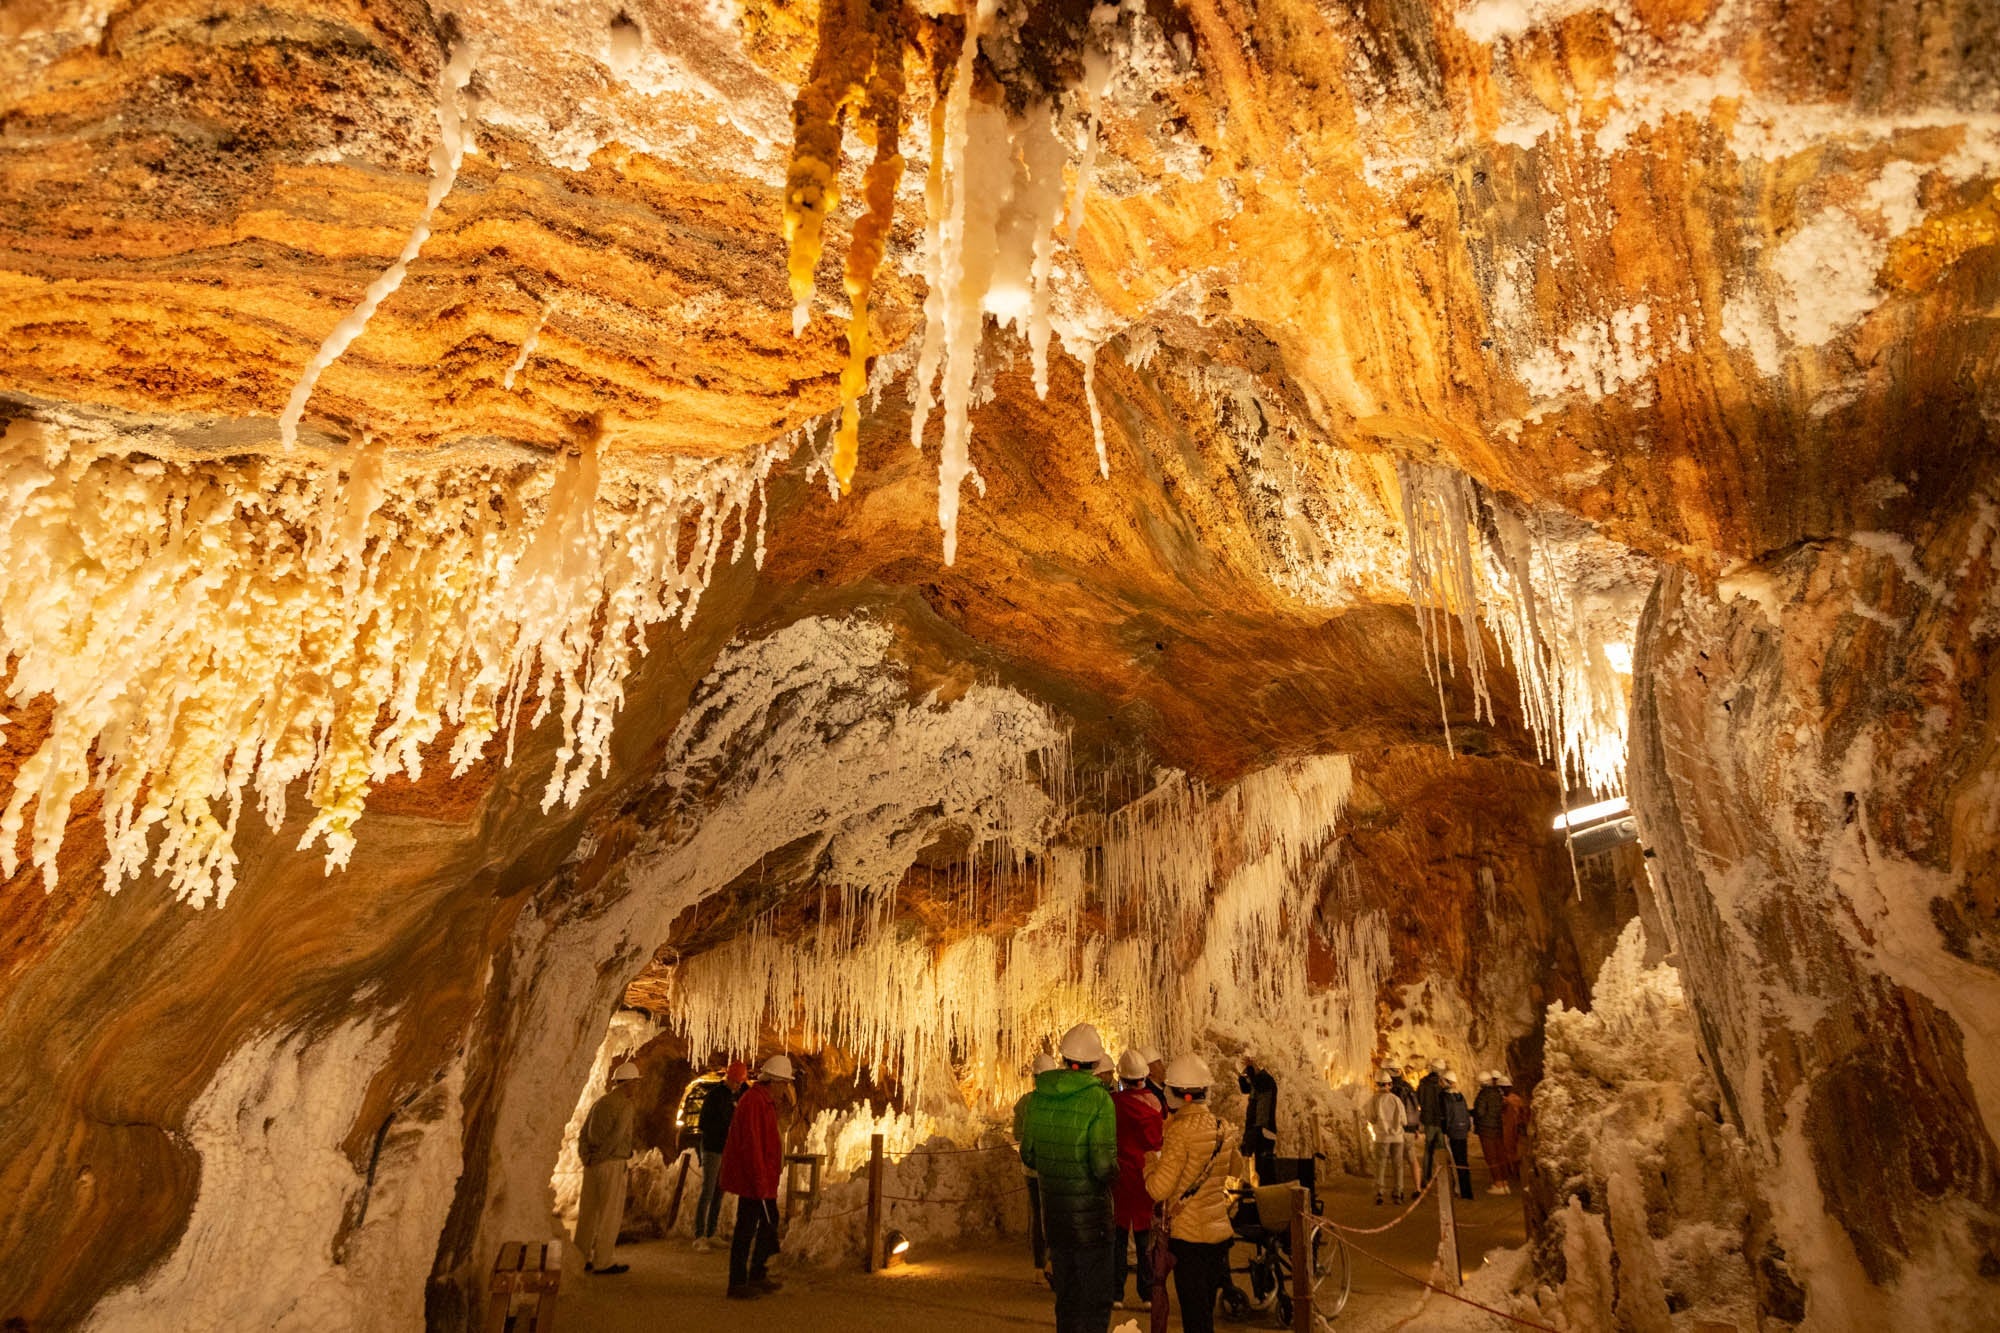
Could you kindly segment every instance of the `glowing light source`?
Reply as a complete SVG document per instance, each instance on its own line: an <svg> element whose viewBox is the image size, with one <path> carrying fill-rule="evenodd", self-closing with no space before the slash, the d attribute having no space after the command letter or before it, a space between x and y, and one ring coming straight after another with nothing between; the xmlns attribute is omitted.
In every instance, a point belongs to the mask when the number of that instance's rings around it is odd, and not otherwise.
<svg viewBox="0 0 2000 1333"><path fill-rule="evenodd" d="M910 1247L910 1240L898 1230L891 1229L884 1235L885 1259L885 1267L893 1267L905 1262L905 1256Z"/></svg>
<svg viewBox="0 0 2000 1333"><path fill-rule="evenodd" d="M1552 828L1556 830L1572 829L1629 811L1629 799L1622 796L1571 809L1558 815L1553 822Z"/></svg>

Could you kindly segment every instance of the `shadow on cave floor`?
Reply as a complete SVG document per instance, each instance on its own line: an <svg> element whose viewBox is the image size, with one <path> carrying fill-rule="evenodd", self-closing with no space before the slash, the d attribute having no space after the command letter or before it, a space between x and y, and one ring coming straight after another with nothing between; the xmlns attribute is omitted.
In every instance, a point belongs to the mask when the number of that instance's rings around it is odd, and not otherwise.
<svg viewBox="0 0 2000 1333"><path fill-rule="evenodd" d="M785 1291L746 1305L725 1300L726 1252L694 1253L684 1239L621 1244L616 1257L632 1270L617 1277L566 1279L558 1312L558 1328L596 1333L653 1333L662 1327L709 1327L735 1323L753 1313L757 1323L809 1319L813 1333L874 1333L886 1329L933 1333L940 1327L975 1328L1045 1327L1052 1323L1052 1298L1031 1269L1022 1240L1004 1240L941 1252L879 1276L780 1265ZM1484 1194L1485 1172L1475 1157L1476 1199L1458 1204L1462 1262L1469 1278L1489 1253L1521 1245L1526 1240L1521 1195L1497 1197ZM1338 1325L1344 1330L1389 1329L1421 1311L1419 1287L1356 1255L1353 1260L1353 1299ZM1406 1271L1428 1275L1437 1249L1436 1209L1428 1202L1390 1233L1360 1239L1369 1250ZM1372 1182L1344 1175L1321 1189L1329 1217L1356 1228L1380 1225L1398 1210L1372 1205ZM1114 1311L1114 1329L1136 1314ZM1435 1299L1425 1317L1440 1312Z"/></svg>

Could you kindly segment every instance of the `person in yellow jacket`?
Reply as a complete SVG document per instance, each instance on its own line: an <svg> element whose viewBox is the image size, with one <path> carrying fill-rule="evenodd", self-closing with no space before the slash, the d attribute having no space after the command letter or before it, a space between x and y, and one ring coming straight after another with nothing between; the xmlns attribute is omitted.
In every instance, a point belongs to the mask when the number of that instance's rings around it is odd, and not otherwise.
<svg viewBox="0 0 2000 1333"><path fill-rule="evenodd" d="M1198 1056L1179 1056L1166 1069L1169 1114L1161 1149L1144 1172L1148 1193L1163 1206L1184 1333L1213 1333L1216 1298L1227 1276L1229 1252L1235 1238L1228 1205L1228 1179L1243 1172L1240 1154L1227 1142L1228 1132L1205 1105L1212 1080L1209 1068Z"/></svg>

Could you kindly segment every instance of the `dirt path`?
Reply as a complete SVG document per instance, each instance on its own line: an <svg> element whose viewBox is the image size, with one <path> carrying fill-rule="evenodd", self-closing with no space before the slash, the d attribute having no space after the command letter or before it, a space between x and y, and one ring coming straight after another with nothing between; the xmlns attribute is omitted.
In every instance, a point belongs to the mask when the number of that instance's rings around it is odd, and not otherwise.
<svg viewBox="0 0 2000 1333"><path fill-rule="evenodd" d="M1052 1326L1052 1297L1030 1265L1024 1244L1010 1242L925 1255L919 1246L912 1263L874 1277L855 1271L779 1267L785 1290L750 1304L725 1300L727 1255L723 1250L695 1254L684 1239L621 1245L616 1254L632 1271L615 1277L577 1277L566 1281L557 1326L566 1333L657 1333L660 1329L725 1327L749 1318L780 1333L948 1333L973 1329L1044 1328ZM1357 1255L1352 1258L1353 1297L1338 1327L1358 1333L1390 1328L1419 1315L1412 1327L1429 1326L1445 1313L1439 1297L1423 1304L1416 1286ZM1522 1244L1524 1229L1519 1196L1486 1196L1482 1181L1479 1197L1458 1207L1463 1263L1469 1277L1490 1252ZM1429 1276L1437 1249L1436 1208L1429 1202L1387 1235L1362 1238L1360 1244L1406 1271ZM1398 1211L1389 1205L1375 1208L1371 1182L1340 1176L1321 1189L1327 1216L1354 1226L1376 1226ZM1113 1328L1131 1319L1145 1316L1114 1311ZM1268 1317L1251 1324L1224 1327L1268 1327Z"/></svg>

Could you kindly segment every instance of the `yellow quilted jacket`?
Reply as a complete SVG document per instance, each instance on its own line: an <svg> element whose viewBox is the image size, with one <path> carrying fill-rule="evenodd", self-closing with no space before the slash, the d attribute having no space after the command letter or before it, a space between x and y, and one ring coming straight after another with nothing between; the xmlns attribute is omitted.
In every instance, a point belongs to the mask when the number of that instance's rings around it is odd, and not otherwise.
<svg viewBox="0 0 2000 1333"><path fill-rule="evenodd" d="M1241 1159L1227 1132L1203 1104L1191 1102L1168 1117L1161 1149L1146 1169L1145 1180L1149 1194L1164 1205L1170 1220L1169 1235L1184 1241L1210 1243L1232 1239L1227 1192L1227 1179L1241 1173ZM1200 1184L1191 1197L1181 1196L1199 1180Z"/></svg>

